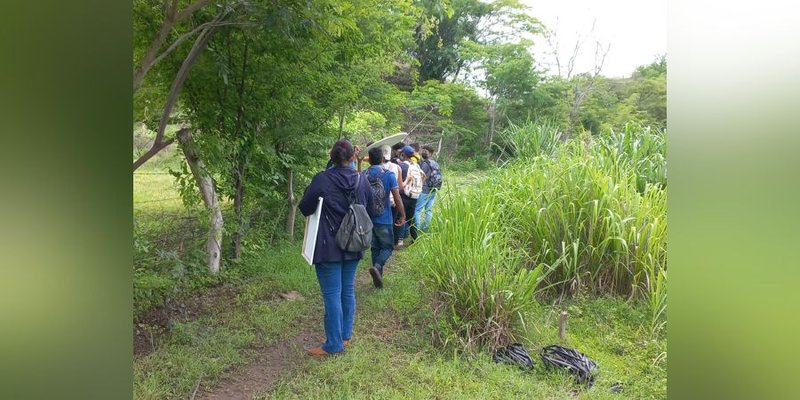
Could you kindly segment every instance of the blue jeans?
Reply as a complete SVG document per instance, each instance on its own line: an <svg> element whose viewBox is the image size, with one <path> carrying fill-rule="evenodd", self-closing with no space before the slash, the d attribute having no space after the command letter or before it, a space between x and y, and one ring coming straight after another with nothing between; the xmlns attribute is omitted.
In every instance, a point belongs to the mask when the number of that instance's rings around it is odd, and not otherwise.
<svg viewBox="0 0 800 400"><path fill-rule="evenodd" d="M393 225L387 224L373 224L373 236L371 250L373 266L377 265L378 270L383 274L383 267L392 254L394 238Z"/></svg>
<svg viewBox="0 0 800 400"><path fill-rule="evenodd" d="M415 211L415 223L418 229L425 231L428 229L432 214L432 209L438 190L433 190L428 193L421 193L419 198L417 201Z"/></svg>
<svg viewBox="0 0 800 400"><path fill-rule="evenodd" d="M344 351L343 341L351 338L353 328L355 308L355 301L354 282L356 269L359 259L341 262L321 263L315 265L325 309L324 322L326 341L322 346L323 350L329 353L337 353Z"/></svg>

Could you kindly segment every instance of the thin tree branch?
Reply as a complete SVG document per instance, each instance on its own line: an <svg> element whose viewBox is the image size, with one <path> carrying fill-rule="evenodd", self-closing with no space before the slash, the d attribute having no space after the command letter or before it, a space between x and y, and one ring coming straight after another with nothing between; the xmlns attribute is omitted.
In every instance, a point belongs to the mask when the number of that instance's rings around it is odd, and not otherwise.
<svg viewBox="0 0 800 400"><path fill-rule="evenodd" d="M159 32L154 40L151 44L142 60L134 73L133 82L133 91L135 92L140 86L146 74L154 64L153 60L154 60L159 50L163 45L169 33L174 25L173 21L167 17L164 22Z"/></svg>
<svg viewBox="0 0 800 400"><path fill-rule="evenodd" d="M157 139L163 137L164 132L172 110L178 97L180 90L191 67L194 63L197 57L202 52L215 27L208 27L198 37L195 42L193 47L182 64L176 75L176 77L170 90L159 124L157 135Z"/></svg>
<svg viewBox="0 0 800 400"><path fill-rule="evenodd" d="M163 24L159 32L144 56L134 74L133 81L133 91L135 92L140 87L145 76L149 70L177 46L186 37L182 37L166 51L161 56L157 57L159 51L163 46L169 34L176 24L210 2L210 0L201 0L188 6L179 12L177 10L178 0L174 0L168 5L169 0L165 0L164 3L166 16Z"/></svg>
<svg viewBox="0 0 800 400"><path fill-rule="evenodd" d="M197 38L191 50L183 62L174 80L162 113L155 139L151 149L134 162L133 169L134 171L175 139L173 137L164 142L164 135L166 126L183 84L191 68L199 55L205 47L212 34L216 30L215 26L211 25L204 29ZM228 12L223 12L215 18L215 22L221 20Z"/></svg>
<svg viewBox="0 0 800 400"><path fill-rule="evenodd" d="M566 79L570 79L574 70L574 64L582 46L582 42L580 36L579 36L576 42L575 47L571 56L567 64L567 74Z"/></svg>
<svg viewBox="0 0 800 400"><path fill-rule="evenodd" d="M200 0L191 4L184 9L179 12L174 22L178 22L187 17L194 12L209 3L210 0Z"/></svg>
<svg viewBox="0 0 800 400"><path fill-rule="evenodd" d="M209 22L200 25L191 31L181 36L166 50L153 61L151 65L154 65L161 61L164 58L171 52L176 49L179 44L189 37L192 36L198 32L208 27L213 23Z"/></svg>
<svg viewBox="0 0 800 400"><path fill-rule="evenodd" d="M158 143L154 142L151 148L147 152L143 154L134 162L133 167L133 172L155 155L162 150L174 142L175 138L169 138L166 140Z"/></svg>

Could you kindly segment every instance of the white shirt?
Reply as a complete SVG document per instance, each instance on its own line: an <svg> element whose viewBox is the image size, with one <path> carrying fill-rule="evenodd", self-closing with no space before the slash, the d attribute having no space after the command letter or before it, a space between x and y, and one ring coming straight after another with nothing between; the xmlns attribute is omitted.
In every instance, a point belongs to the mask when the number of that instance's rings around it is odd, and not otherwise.
<svg viewBox="0 0 800 400"><path fill-rule="evenodd" d="M386 162L382 164L382 165L385 170L390 171L394 173L399 184L400 184L402 177L401 175L402 171L399 165L392 162ZM394 196L390 193L389 197L391 206L394 207L395 202L394 200Z"/></svg>

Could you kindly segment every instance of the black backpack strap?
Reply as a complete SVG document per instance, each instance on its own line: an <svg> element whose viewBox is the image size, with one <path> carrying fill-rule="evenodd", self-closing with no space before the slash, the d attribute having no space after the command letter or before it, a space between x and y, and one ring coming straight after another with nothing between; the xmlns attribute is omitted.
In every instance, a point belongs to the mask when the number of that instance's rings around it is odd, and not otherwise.
<svg viewBox="0 0 800 400"><path fill-rule="evenodd" d="M422 170L422 165L423 163L427 164L429 171L428 175L426 175L425 181L424 183L428 185L430 188L430 181L433 175L432 172L433 172L433 168L432 167L429 159L423 159L420 165L420 171L421 169L424 175L425 173L423 169Z"/></svg>
<svg viewBox="0 0 800 400"><path fill-rule="evenodd" d="M357 172L356 171L357 177L357 181L355 186L353 189L349 191L347 195L348 199L350 205L355 204L357 203L358 197L357 192L360 188L360 181L361 173Z"/></svg>
<svg viewBox="0 0 800 400"><path fill-rule="evenodd" d="M376 178L381 179L382 177L387 171L384 167L380 166L379 171L376 175L373 175L369 174L369 172L372 166L371 166L364 171L364 172L367 176Z"/></svg>

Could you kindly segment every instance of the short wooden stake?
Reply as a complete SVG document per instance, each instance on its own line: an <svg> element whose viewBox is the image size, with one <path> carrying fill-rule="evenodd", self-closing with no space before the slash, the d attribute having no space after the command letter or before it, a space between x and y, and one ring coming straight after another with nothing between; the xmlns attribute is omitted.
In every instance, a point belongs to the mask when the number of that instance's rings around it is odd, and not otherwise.
<svg viewBox="0 0 800 400"><path fill-rule="evenodd" d="M559 330L559 337L561 341L565 340L567 321L567 312L565 311L561 311L560 315Z"/></svg>

